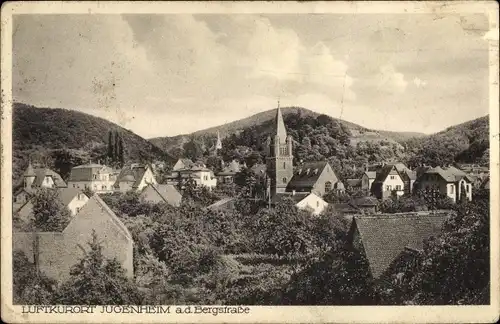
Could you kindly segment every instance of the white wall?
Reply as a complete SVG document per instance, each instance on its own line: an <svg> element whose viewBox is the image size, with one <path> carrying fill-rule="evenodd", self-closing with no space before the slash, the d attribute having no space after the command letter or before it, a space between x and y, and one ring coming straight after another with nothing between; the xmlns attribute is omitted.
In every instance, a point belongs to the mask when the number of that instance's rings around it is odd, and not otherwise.
<svg viewBox="0 0 500 324"><path fill-rule="evenodd" d="M84 194L80 194L80 197L76 196L73 199L67 206L70 211L72 216L75 216L84 205L88 202L89 198Z"/></svg>
<svg viewBox="0 0 500 324"><path fill-rule="evenodd" d="M396 190L396 188L399 184L400 188L400 191L404 191L404 183L400 176L396 174L394 175L390 175L392 174L388 175L386 179L383 183L383 191L389 191ZM387 189L387 186L390 186L390 189Z"/></svg>
<svg viewBox="0 0 500 324"><path fill-rule="evenodd" d="M298 203L296 204L297 208L301 209L305 209L309 208L313 210L312 214L316 215L320 214L328 205L328 203L318 196L314 194L310 194Z"/></svg>
<svg viewBox="0 0 500 324"><path fill-rule="evenodd" d="M87 187L89 188L96 193L106 193L113 192L114 190L113 186L115 181L111 180L94 180L92 181L69 181L68 184L68 188L73 188L84 189ZM104 185L105 189L102 189Z"/></svg>

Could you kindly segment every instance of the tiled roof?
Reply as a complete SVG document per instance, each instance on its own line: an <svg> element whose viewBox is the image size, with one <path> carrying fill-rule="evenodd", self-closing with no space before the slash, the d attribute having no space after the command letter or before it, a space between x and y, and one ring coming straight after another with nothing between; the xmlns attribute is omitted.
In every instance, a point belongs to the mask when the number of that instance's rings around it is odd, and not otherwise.
<svg viewBox="0 0 500 324"><path fill-rule="evenodd" d="M320 161L318 162L308 162L296 167L294 171L294 174L287 186L287 190L308 189L312 188L315 185L324 169L329 163L325 161ZM335 182L338 180L335 176Z"/></svg>
<svg viewBox="0 0 500 324"><path fill-rule="evenodd" d="M339 212L341 213L345 213L349 214L358 213L360 212L360 209L357 207L349 203L333 203L335 204L330 204L334 210Z"/></svg>
<svg viewBox="0 0 500 324"><path fill-rule="evenodd" d="M365 197L360 197L352 199L351 203L356 206L360 206L364 207L369 206L376 206L378 205L378 201L376 198L367 196Z"/></svg>
<svg viewBox="0 0 500 324"><path fill-rule="evenodd" d="M369 216L355 216L353 220L352 226L358 230L362 244L368 260L372 274L376 278L380 277L387 269L391 263L406 247L418 250L423 249L423 241L433 236L437 236L440 232L442 226L448 215L443 213L439 214L400 214Z"/></svg>
<svg viewBox="0 0 500 324"><path fill-rule="evenodd" d="M165 202L170 204L174 204L182 199L182 195L179 192L173 185L167 184L156 184L158 185L149 184L148 186L152 188ZM146 192L147 187L146 187L143 192Z"/></svg>

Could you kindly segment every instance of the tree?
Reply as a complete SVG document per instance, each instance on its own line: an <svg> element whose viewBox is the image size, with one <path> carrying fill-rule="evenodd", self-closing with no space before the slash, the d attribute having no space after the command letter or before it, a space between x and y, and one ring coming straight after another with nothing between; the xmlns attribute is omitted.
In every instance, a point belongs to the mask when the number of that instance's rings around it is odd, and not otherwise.
<svg viewBox="0 0 500 324"><path fill-rule="evenodd" d="M135 284L125 275L125 271L116 259L106 259L103 254L102 247L98 241L97 235L93 231L91 240L88 244L90 249L79 262L70 270L70 277L66 282L61 285L54 298L56 303L76 305L80 304L99 305L119 305L126 304L138 305L142 303L143 297Z"/></svg>
<svg viewBox="0 0 500 324"><path fill-rule="evenodd" d="M33 216L34 214L33 225L35 230L43 232L60 232L67 226L71 218L70 211L63 204L59 198L56 190L51 189L41 188L35 192L32 202L33 204Z"/></svg>
<svg viewBox="0 0 500 324"><path fill-rule="evenodd" d="M107 153L107 157L110 159L108 160L114 161L116 155L115 150L115 131L114 133L111 129L109 132L108 130L108 134Z"/></svg>
<svg viewBox="0 0 500 324"><path fill-rule="evenodd" d="M190 141L186 143L185 143L183 147L185 157L191 159L192 161L196 161L203 157L203 149L201 143L200 143L193 138L192 137Z"/></svg>
<svg viewBox="0 0 500 324"><path fill-rule="evenodd" d="M458 205L455 213L445 223L441 234L437 237L430 239L424 246L418 269L413 278L408 284L407 290L411 293L406 298L416 304L434 305L439 304L443 305L456 304L489 304L489 294L484 292L488 292L490 287L489 277L490 279L489 198L478 199L473 202L468 202Z"/></svg>

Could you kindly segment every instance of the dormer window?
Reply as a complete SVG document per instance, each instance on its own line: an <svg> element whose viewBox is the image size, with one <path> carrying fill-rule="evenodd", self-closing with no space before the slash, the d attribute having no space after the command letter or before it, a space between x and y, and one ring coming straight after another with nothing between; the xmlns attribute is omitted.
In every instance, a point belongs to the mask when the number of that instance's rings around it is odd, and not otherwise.
<svg viewBox="0 0 500 324"><path fill-rule="evenodd" d="M319 170L318 169L314 169L313 174L316 175L318 174Z"/></svg>

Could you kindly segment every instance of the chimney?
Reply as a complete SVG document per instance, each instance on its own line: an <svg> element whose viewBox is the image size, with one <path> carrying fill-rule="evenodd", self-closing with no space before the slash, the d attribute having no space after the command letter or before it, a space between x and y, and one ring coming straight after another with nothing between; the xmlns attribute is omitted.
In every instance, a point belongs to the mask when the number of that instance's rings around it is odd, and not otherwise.
<svg viewBox="0 0 500 324"><path fill-rule="evenodd" d="M296 193L296 191L294 190L292 190L292 195L293 197Z"/></svg>

